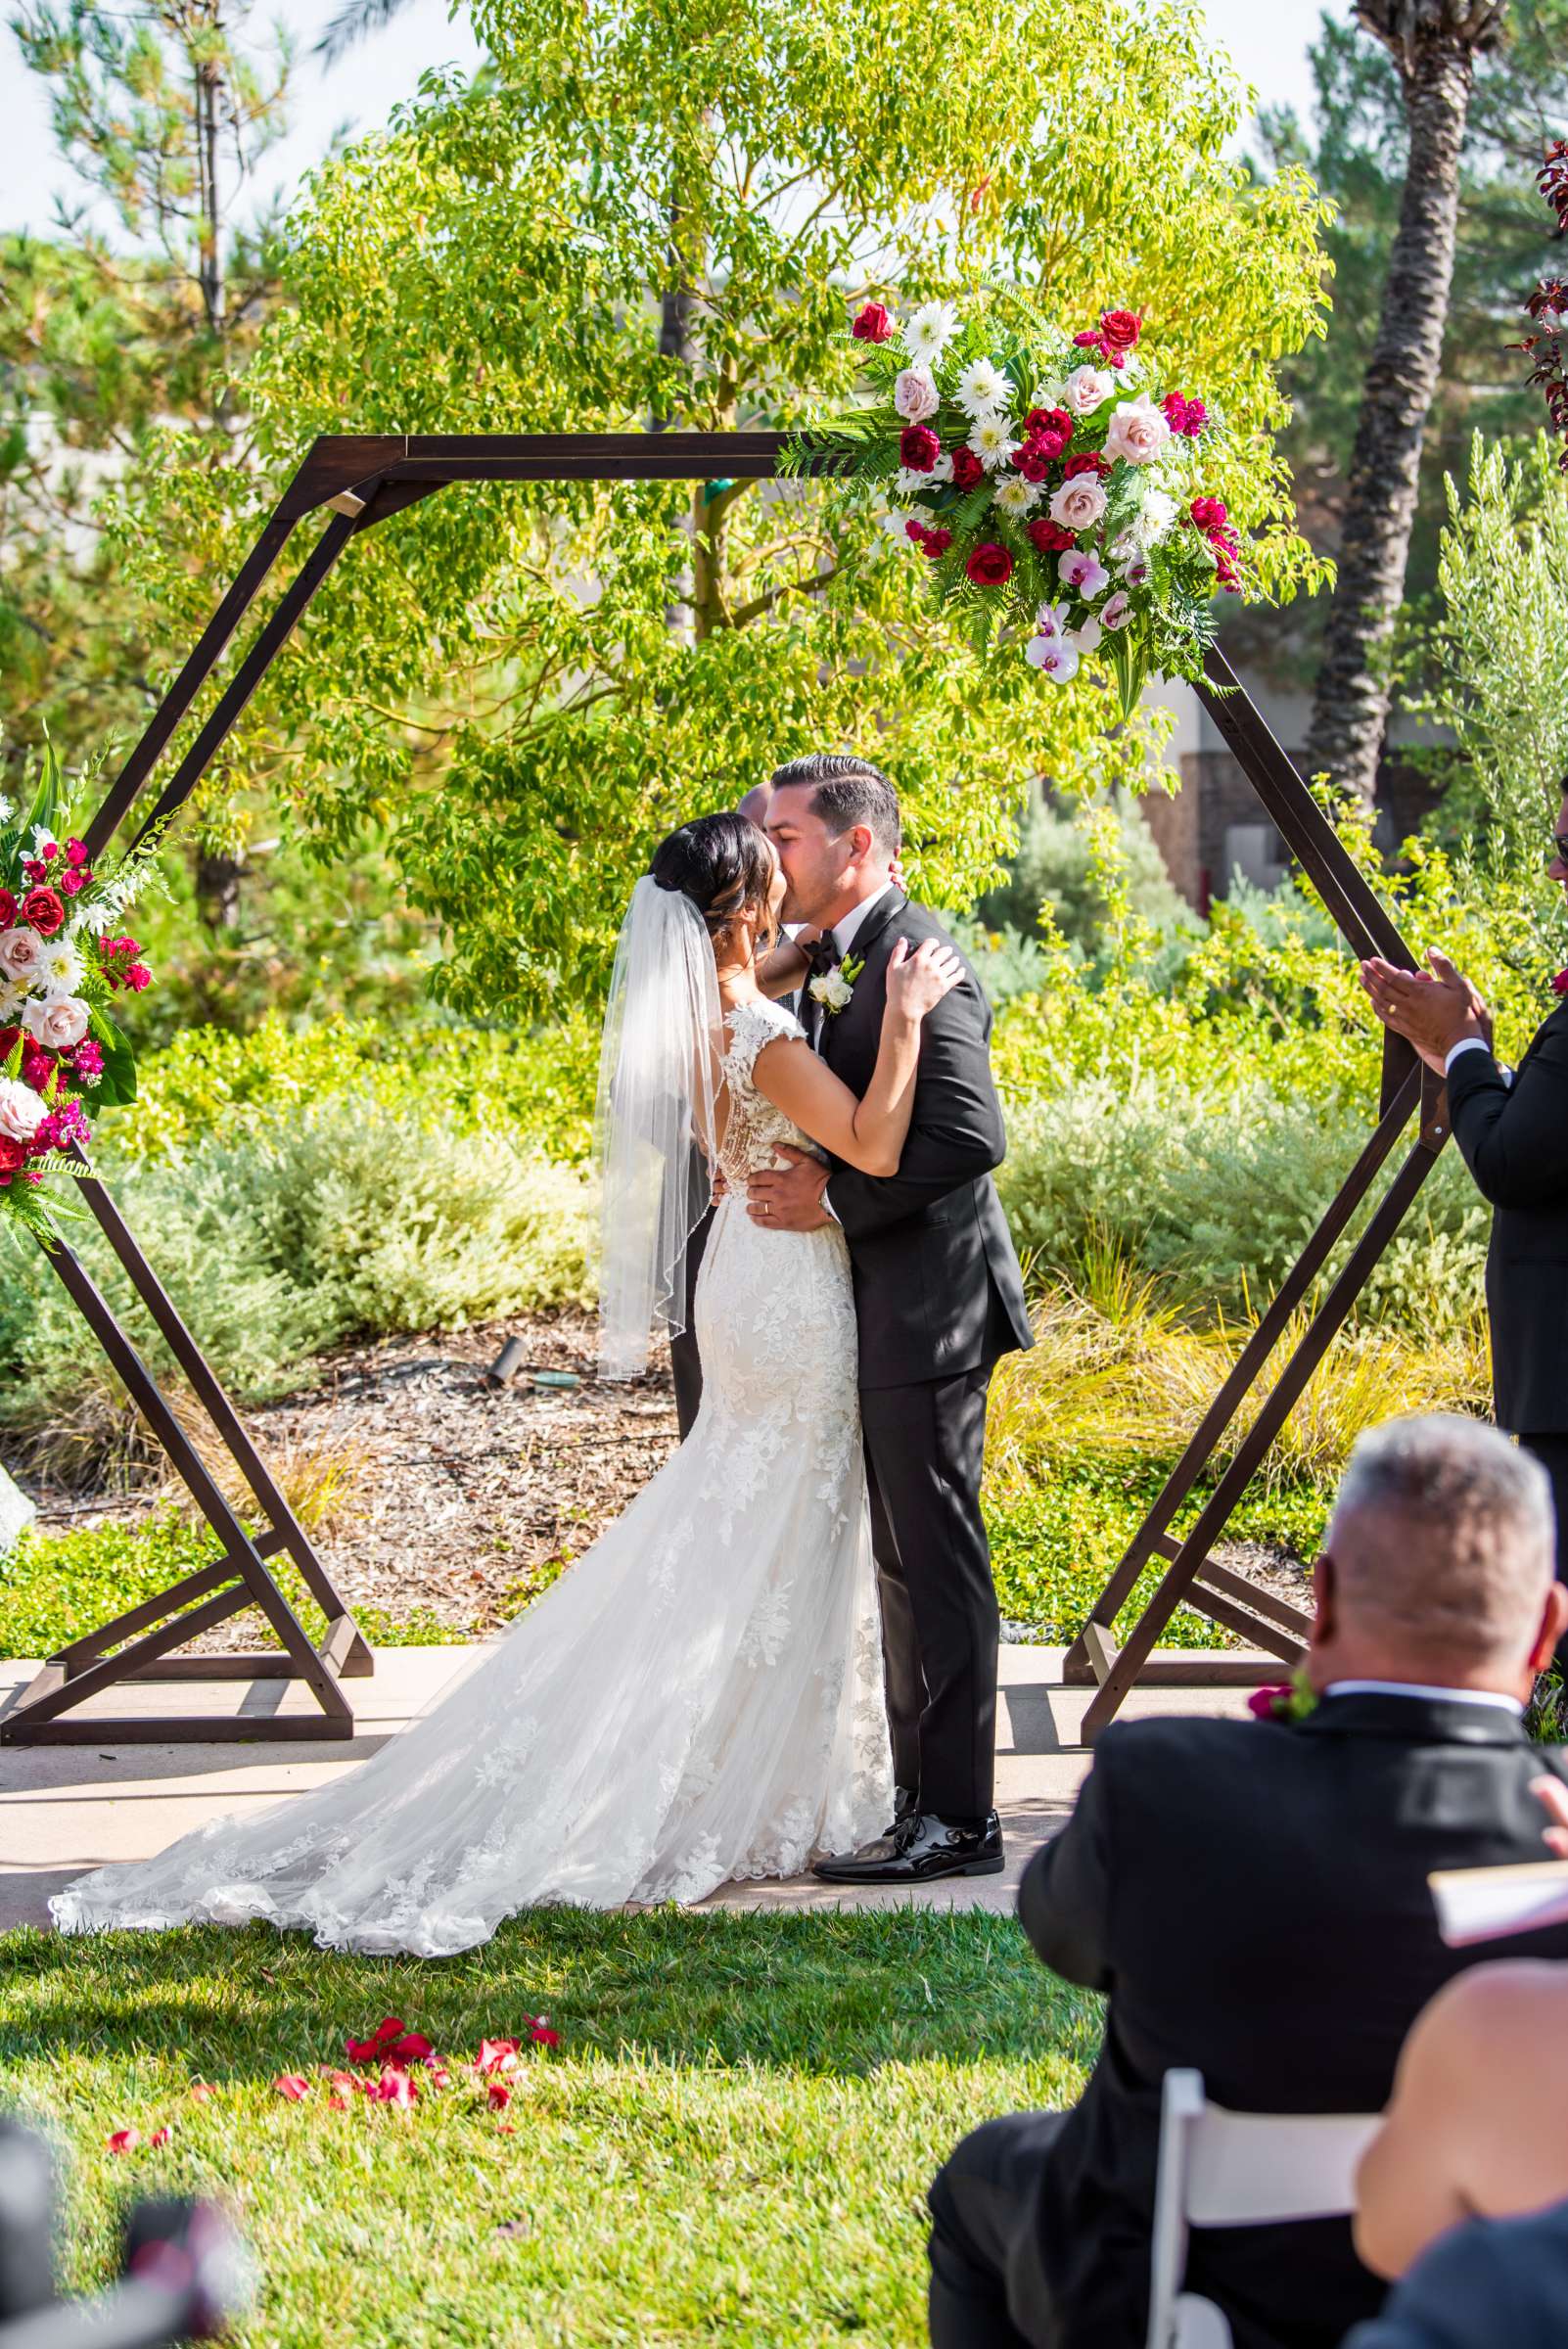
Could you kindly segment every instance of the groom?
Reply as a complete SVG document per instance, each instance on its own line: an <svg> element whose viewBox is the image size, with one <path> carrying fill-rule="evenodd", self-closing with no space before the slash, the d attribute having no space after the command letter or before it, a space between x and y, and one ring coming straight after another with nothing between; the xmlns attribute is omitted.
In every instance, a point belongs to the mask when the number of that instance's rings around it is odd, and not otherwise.
<svg viewBox="0 0 1568 2349"><path fill-rule="evenodd" d="M789 1171L761 1173L750 1183L749 1213L766 1227L807 1231L837 1219L849 1240L858 1323L860 1403L882 1621L898 1816L887 1833L855 1853L819 1862L814 1872L832 1882L899 1884L1000 1870L1003 1846L992 1798L998 1616L980 1503L987 1392L998 1357L1033 1344L1019 1267L991 1174L1005 1153L1004 1131L989 1067L990 1009L971 972L924 1022L912 1124L897 1174L878 1178L788 1149ZM897 795L879 770L853 756L811 755L776 769L764 822L788 882L782 918L822 930L803 1009L808 1038L857 1096L867 1089L878 1054L889 959L898 940L949 942L929 910L910 902L890 879L902 830Z"/></svg>

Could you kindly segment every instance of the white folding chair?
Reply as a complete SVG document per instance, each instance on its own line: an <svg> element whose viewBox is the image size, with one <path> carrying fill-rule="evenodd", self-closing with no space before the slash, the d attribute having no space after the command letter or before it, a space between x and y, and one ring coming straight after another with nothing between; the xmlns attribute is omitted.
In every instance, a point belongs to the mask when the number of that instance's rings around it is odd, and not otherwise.
<svg viewBox="0 0 1568 2349"><path fill-rule="evenodd" d="M1355 2174L1361 2154L1381 2122L1378 2115L1280 2115L1233 2112L1207 2102L1201 2073L1175 2068L1165 2075L1151 2255L1151 2286L1147 2349L1230 2349L1231 2333L1224 2315L1214 2303L1182 2290L1189 2228L1279 2223L1349 2214L1355 2206Z"/></svg>

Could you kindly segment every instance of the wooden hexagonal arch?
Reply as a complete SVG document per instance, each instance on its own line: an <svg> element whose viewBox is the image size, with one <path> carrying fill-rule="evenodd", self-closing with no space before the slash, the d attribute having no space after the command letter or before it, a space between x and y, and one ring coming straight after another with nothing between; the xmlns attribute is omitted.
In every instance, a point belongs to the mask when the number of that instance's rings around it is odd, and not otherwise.
<svg viewBox="0 0 1568 2349"><path fill-rule="evenodd" d="M254 1537L236 1517L91 1278L64 1241L47 1248L53 1265L224 1548L220 1560L62 1649L0 1723L0 1742L345 1736L353 1723L340 1681L372 1670L369 1650L226 1397L101 1183L88 1176L79 1189L267 1522ZM1254 1682L1257 1667L1230 1656L1153 1657L1156 1641L1181 1602L1291 1664L1303 1654L1308 1617L1221 1565L1211 1554L1243 1491L1400 1223L1448 1136L1444 1088L1397 1036L1386 1036L1379 1117L1362 1152L1286 1278L1068 1652L1067 1679L1097 1685L1084 1722L1091 1739L1135 1681ZM135 834L167 820L188 799L332 568L354 537L438 490L474 481L766 480L777 474L785 435L756 431L724 434L326 436L314 443L87 829L87 848L97 856L133 811L164 752L301 523L325 512L319 533ZM1197 689L1282 838L1355 953L1416 967L1399 930L1217 649ZM317 1714L105 1718L74 1713L84 1698L117 1681L253 1676L300 1678L317 1696ZM1356 1243L1183 1540L1169 1531L1418 1110L1417 1129ZM262 1608L282 1643L275 1654L220 1658L172 1654L182 1643L251 1604ZM317 1649L268 1568L286 1552L327 1616L327 1635ZM1146 1564L1166 1560L1158 1587L1120 1648L1113 1628ZM807 470L832 474L839 462L825 452Z"/></svg>

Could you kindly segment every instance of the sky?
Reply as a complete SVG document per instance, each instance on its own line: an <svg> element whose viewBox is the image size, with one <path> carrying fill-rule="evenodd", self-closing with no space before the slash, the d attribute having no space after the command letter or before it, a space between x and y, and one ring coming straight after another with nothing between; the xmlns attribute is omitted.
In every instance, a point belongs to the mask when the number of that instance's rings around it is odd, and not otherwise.
<svg viewBox="0 0 1568 2349"><path fill-rule="evenodd" d="M422 71L448 62L470 67L479 56L464 13L450 21L446 0L408 0L390 27L358 44L336 68L324 71L308 52L336 10L336 0L288 0L265 21L282 21L295 36L298 52L290 134L264 157L256 174L256 193L291 195L301 175L325 151L336 132L373 130L396 103L413 95ZM0 229L49 229L57 192L70 197L77 184L54 149L43 83L23 69L8 24L0 29ZM1265 104L1293 104L1303 115L1310 111L1311 81L1306 52L1318 24L1322 0L1213 0L1204 13L1213 34Z"/></svg>

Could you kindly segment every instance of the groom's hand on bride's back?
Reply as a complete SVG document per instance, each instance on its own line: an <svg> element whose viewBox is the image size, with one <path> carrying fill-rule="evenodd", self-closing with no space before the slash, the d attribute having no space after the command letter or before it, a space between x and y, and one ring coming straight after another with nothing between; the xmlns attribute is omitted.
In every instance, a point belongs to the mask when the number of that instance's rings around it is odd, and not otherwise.
<svg viewBox="0 0 1568 2349"><path fill-rule="evenodd" d="M765 1170L752 1175L748 1188L748 1211L753 1221L770 1228L794 1231L811 1231L835 1221L822 1202L830 1171L814 1156L790 1144L780 1144L778 1155L787 1157L791 1163L787 1170Z"/></svg>

